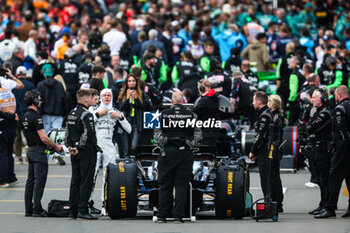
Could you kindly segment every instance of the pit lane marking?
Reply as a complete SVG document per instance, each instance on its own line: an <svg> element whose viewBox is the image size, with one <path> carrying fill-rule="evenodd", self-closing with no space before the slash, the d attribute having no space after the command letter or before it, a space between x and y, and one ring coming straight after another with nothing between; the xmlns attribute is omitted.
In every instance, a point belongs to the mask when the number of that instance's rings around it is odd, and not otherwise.
<svg viewBox="0 0 350 233"><path fill-rule="evenodd" d="M46 177L51 178L71 178L71 175L49 175ZM27 175L18 175L15 177L20 178L27 178Z"/></svg>
<svg viewBox="0 0 350 233"><path fill-rule="evenodd" d="M251 187L248 189L253 190L261 190L261 187ZM283 187L283 194L287 194L286 193L288 189L289 188Z"/></svg>
<svg viewBox="0 0 350 233"><path fill-rule="evenodd" d="M21 203L25 201L23 200L0 200L0 203L17 203L21 202Z"/></svg>
<svg viewBox="0 0 350 233"><path fill-rule="evenodd" d="M16 212L0 212L0 215L24 215L24 213Z"/></svg>

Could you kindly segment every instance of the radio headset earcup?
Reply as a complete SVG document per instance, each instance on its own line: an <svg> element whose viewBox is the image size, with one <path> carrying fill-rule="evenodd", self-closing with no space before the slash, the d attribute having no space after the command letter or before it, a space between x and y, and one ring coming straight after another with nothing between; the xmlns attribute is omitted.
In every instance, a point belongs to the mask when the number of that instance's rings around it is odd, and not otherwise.
<svg viewBox="0 0 350 233"><path fill-rule="evenodd" d="M200 90L200 92L204 93L205 92L205 88L202 84L199 88Z"/></svg>
<svg viewBox="0 0 350 233"><path fill-rule="evenodd" d="M317 90L319 90L320 91L321 95L321 102L324 104L326 104L328 100L328 95L327 91L321 88Z"/></svg>
<svg viewBox="0 0 350 233"><path fill-rule="evenodd" d="M38 106L40 101L39 100L39 96L37 92L35 91L33 91L33 104L36 106Z"/></svg>

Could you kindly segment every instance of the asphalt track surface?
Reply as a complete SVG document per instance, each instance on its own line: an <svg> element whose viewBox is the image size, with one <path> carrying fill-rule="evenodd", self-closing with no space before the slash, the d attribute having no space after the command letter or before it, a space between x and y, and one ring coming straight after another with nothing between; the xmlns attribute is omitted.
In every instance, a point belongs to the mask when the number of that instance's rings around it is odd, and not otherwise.
<svg viewBox="0 0 350 233"><path fill-rule="evenodd" d="M347 207L348 199L341 193L338 204L337 217L329 219L314 219L312 215L306 213L316 207L320 199L319 189L315 188L313 189L305 187L304 183L308 181L310 176L308 172L303 170L296 173L282 173L281 177L283 184L285 194L284 209L284 213L280 214L278 223L270 220L264 220L257 223L251 218L247 217L242 220L223 220L215 219L213 211L199 213L197 216L197 222L193 223L187 222L183 224L175 224L171 222L164 224L152 223L152 212L140 211L135 219L112 220L107 216L101 217L98 221L76 220L70 220L66 218L42 218L24 217L24 192L27 170L27 165L16 165L16 173L20 183L14 187L8 188L0 188L0 233L78 233L82 232L97 233L105 232L106 233L126 232L137 233L175 233L196 232L200 233L243 232L252 232L256 233L269 232L319 232L331 233L346 232L350 232L350 219L344 219L340 217L345 211ZM49 167L49 174L42 202L43 206L47 207L49 201L53 199L68 200L71 171L70 165L62 166L51 163ZM251 171L251 190L254 200L263 196L262 195L258 173ZM94 194L94 199L96 203L96 207L100 207L103 203L100 199L101 193L102 176L99 174L97 186L97 190ZM67 163L70 160L66 158Z"/></svg>

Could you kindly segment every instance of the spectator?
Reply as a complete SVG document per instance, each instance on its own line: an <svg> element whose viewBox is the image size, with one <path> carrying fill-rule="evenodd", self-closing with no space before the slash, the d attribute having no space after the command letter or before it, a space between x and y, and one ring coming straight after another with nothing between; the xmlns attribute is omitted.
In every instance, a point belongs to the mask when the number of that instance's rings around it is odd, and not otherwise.
<svg viewBox="0 0 350 233"><path fill-rule="evenodd" d="M54 75L55 75L58 73L58 69L56 65L53 61L49 60L49 56L47 52L45 51L40 51L38 54L38 63L36 67L34 68L32 78L32 82L33 82L35 86L37 86L39 82L45 79L44 75L42 73L42 68L44 64L50 63L52 67Z"/></svg>
<svg viewBox="0 0 350 233"><path fill-rule="evenodd" d="M6 71L5 76L7 76L11 79L7 79L3 76L0 76L0 83L2 88L9 89L10 91L14 89L23 89L24 87L23 83L13 75L11 69L7 69L7 73L6 70L3 70L5 73ZM4 69L3 67L2 69Z"/></svg>
<svg viewBox="0 0 350 233"><path fill-rule="evenodd" d="M36 30L31 30L28 35L29 37L27 41L25 42L24 47L24 66L29 70L32 72L34 68L36 63L38 63L37 50L36 39L37 41L38 35L38 34Z"/></svg>
<svg viewBox="0 0 350 233"><path fill-rule="evenodd" d="M37 91L41 94L42 100L41 111L44 125L45 133L48 133L51 129L56 128L62 128L63 118L67 113L69 109L66 109L65 100L66 102L66 95L63 87L61 83L53 78L54 73L51 64L45 64L42 68L42 72L46 80L41 81L37 87Z"/></svg>
<svg viewBox="0 0 350 233"><path fill-rule="evenodd" d="M119 22L115 19L110 22L111 30L103 35L103 42L107 44L109 46L110 50L110 54L111 56L116 54L119 55L120 48L127 39L125 33L120 30L120 26Z"/></svg>
<svg viewBox="0 0 350 233"><path fill-rule="evenodd" d="M104 75L106 71L104 67L99 65L96 65L92 67L92 78L90 81L90 88L96 89L99 93L100 93L103 88L104 90L104 86L103 81Z"/></svg>
<svg viewBox="0 0 350 233"><path fill-rule="evenodd" d="M126 118L132 127L132 131L129 137L124 139L124 145L128 145L126 150L128 151L128 155L134 155L136 147L138 146L139 142L143 129L143 112L152 110L152 106L148 96L142 92L140 87L139 82L131 73L125 80L123 84L122 90L118 98L118 109L123 112Z"/></svg>
<svg viewBox="0 0 350 233"><path fill-rule="evenodd" d="M22 124L24 116L27 110L27 106L24 99L25 99L25 93L29 91L36 89L34 85L31 81L27 80L26 81L27 73L27 69L23 66L21 66L17 68L16 73L17 78L23 83L24 87L23 89L16 89L12 91L15 96L17 104L17 113L19 118L17 126L16 135L16 137L14 143L14 152L19 161L19 162L23 162L22 155L22 138L23 126Z"/></svg>
<svg viewBox="0 0 350 233"><path fill-rule="evenodd" d="M268 49L266 45L266 35L265 33L262 33L258 34L256 39L258 39L253 43L248 45L241 54L242 59L247 59L252 62L257 62L257 68L258 72L268 72L270 68L269 57Z"/></svg>
<svg viewBox="0 0 350 233"><path fill-rule="evenodd" d="M276 50L279 56L282 57L285 55L286 51L286 45L293 40L293 38L290 34L290 30L289 29L286 25L282 25L279 30L280 30L280 37L276 42Z"/></svg>
<svg viewBox="0 0 350 233"><path fill-rule="evenodd" d="M78 91L79 85L78 75L77 71L78 69L78 65L74 60L75 51L71 48L67 48L65 52L64 58L61 63L59 70L59 74L61 74L64 80L67 87L67 90L73 100L74 106L76 103L76 92Z"/></svg>
<svg viewBox="0 0 350 233"><path fill-rule="evenodd" d="M24 58L24 52L23 48L19 47L16 47L13 51L12 59L8 60L12 65L12 70L15 72L19 66L23 66Z"/></svg>
<svg viewBox="0 0 350 233"><path fill-rule="evenodd" d="M12 32L10 29L6 29L8 30L5 30L5 38L4 40L0 42L0 58L2 62L4 62L12 58L13 52L15 50L16 46L16 44L11 40L12 36Z"/></svg>
<svg viewBox="0 0 350 233"><path fill-rule="evenodd" d="M148 48L151 45L155 45L157 49L159 49L161 50L163 55L163 59L166 65L167 63L168 65L168 61L165 48L163 43L162 42L157 40L158 34L158 33L155 29L151 29L148 34L149 40L146 41L142 44L141 49L140 55L143 56L145 52Z"/></svg>
<svg viewBox="0 0 350 233"><path fill-rule="evenodd" d="M33 13L29 11L26 11L24 17L26 22L17 28L18 36L19 40L23 41L23 42L27 41L27 40L29 36L29 32L33 29L34 29L33 18Z"/></svg>

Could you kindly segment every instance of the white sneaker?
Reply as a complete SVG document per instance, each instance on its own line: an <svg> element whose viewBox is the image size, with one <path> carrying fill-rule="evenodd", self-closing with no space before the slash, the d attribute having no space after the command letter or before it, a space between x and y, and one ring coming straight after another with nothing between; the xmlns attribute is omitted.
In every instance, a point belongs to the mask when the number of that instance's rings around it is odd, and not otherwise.
<svg viewBox="0 0 350 233"><path fill-rule="evenodd" d="M9 184L7 183L2 183L1 185L0 183L0 188L10 187L9 186Z"/></svg>
<svg viewBox="0 0 350 233"><path fill-rule="evenodd" d="M101 212L101 216L107 216L106 210L105 207L102 207Z"/></svg>
<svg viewBox="0 0 350 233"><path fill-rule="evenodd" d="M312 182L309 182L305 183L305 186L311 188L316 188L320 187L316 184Z"/></svg>

